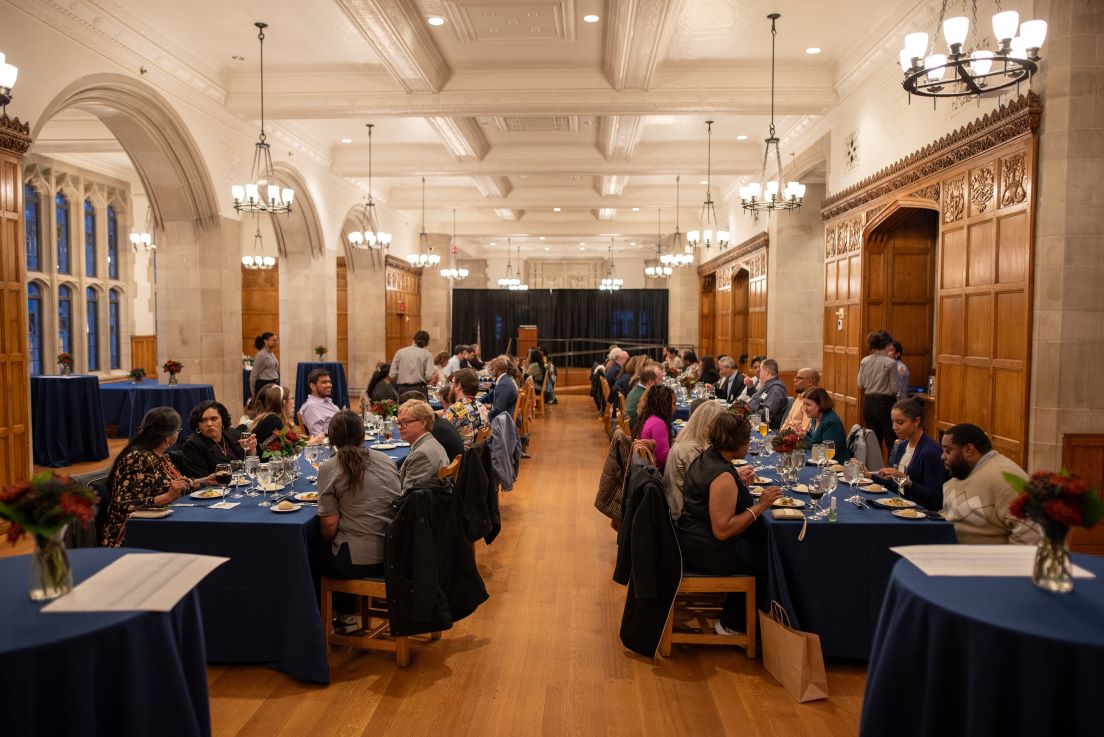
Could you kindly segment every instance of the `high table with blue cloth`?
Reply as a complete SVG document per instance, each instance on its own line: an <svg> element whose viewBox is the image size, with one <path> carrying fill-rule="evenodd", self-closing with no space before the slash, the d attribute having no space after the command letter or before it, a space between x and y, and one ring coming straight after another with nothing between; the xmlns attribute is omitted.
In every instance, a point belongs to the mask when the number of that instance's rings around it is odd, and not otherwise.
<svg viewBox="0 0 1104 737"><path fill-rule="evenodd" d="M1033 585L1029 577L928 576L907 560L898 562L889 583L875 635L867 677L860 732L862 736L965 735L972 737L1037 737L1041 735L1101 735L1100 698L1104 679L1104 558L1074 554L1074 563L1094 573L1096 578L1074 578L1074 590L1068 594L1051 593Z"/></svg>
<svg viewBox="0 0 1104 737"><path fill-rule="evenodd" d="M117 425L116 437L129 438L136 432L146 412L152 408L162 406L172 407L180 414L185 428L190 411L202 401L216 399L211 384L181 384L175 385L159 384L156 379L147 379L138 384L127 382L104 383L100 385L100 396L103 408L104 422Z"/></svg>
<svg viewBox="0 0 1104 737"><path fill-rule="evenodd" d="M112 612L42 613L43 602L32 602L26 593L30 556L0 558L0 690L3 706L3 732L8 735L109 735L121 737L147 737L152 734L204 737L211 734L204 640L197 591L188 592L169 612ZM76 585L126 554L143 551L121 549L77 549L68 552Z"/></svg>
<svg viewBox="0 0 1104 737"><path fill-rule="evenodd" d="M58 467L89 461L98 461L108 458L108 450L104 418L98 378L90 375L72 376L32 376L30 381L33 433L32 442L34 463L41 466Z"/></svg>
<svg viewBox="0 0 1104 737"><path fill-rule="evenodd" d="M310 373L316 369L324 369L330 373L332 385L331 401L339 408L349 406L349 393L343 364L339 362L303 362L298 364L297 369L295 389L295 412L297 417L300 408L310 394L310 389L307 379Z"/></svg>
<svg viewBox="0 0 1104 737"><path fill-rule="evenodd" d="M307 681L329 683L329 674L311 554L320 536L316 505L305 505L296 512L278 513L260 505L261 497L226 498L240 505L227 511L207 508L220 499L200 500L186 497L172 507L174 513L163 519L132 519L127 522L126 544L163 551L224 556L231 560L211 573L199 586L208 658L212 662L257 662ZM306 478L314 470L300 458L301 475L285 493L316 491L317 487ZM409 447L398 447L384 452L399 465L409 452Z"/></svg>
<svg viewBox="0 0 1104 737"><path fill-rule="evenodd" d="M869 657L875 626L891 571L898 557L888 549L893 546L922 544L954 544L956 540L953 524L940 520L896 518L890 510L876 506L874 499L888 495L856 492L870 503L871 509L860 509L845 500L853 493L841 479L836 490L838 522L832 523L825 518L809 522L804 541L797 541L801 520L775 520L771 514L764 514L768 539L768 601L777 600L786 610L794 628L819 634L824 656L863 659ZM777 474L773 467L778 456L772 454L759 457L768 464L758 475L776 484ZM819 471L815 466L806 466L800 473L800 483L809 484ZM811 503L808 495L788 490L787 495L806 502L806 510ZM830 499L826 496L820 503L827 505Z"/></svg>

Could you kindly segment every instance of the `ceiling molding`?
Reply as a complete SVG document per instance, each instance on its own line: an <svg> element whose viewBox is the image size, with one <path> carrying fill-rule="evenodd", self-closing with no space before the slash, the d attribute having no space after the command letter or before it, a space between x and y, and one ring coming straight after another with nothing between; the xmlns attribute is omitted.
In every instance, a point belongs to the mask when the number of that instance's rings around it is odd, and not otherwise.
<svg viewBox="0 0 1104 737"><path fill-rule="evenodd" d="M38 139L33 142L33 152L46 155L61 154L121 153L126 151L116 139Z"/></svg>
<svg viewBox="0 0 1104 737"><path fill-rule="evenodd" d="M682 0L608 0L607 7L603 72L614 90L649 90L654 73L668 46L682 8Z"/></svg>
<svg viewBox="0 0 1104 737"><path fill-rule="evenodd" d="M450 78L452 71L428 30L421 12L414 0L336 0L337 5L343 10L377 54L383 65L406 92L439 92Z"/></svg>
<svg viewBox="0 0 1104 737"><path fill-rule="evenodd" d="M526 210L505 208L499 208L494 210L496 214L501 220L506 221L515 222L521 220L525 213Z"/></svg>
<svg viewBox="0 0 1104 737"><path fill-rule="evenodd" d="M426 117L426 121L433 129L449 152L459 161L478 161L483 159L490 150L490 146L479 125L474 118L466 117Z"/></svg>
<svg viewBox="0 0 1104 737"><path fill-rule="evenodd" d="M476 187L484 198L491 199L504 199L509 196L513 188L508 177L502 176L480 176L482 177L472 177Z"/></svg>
<svg viewBox="0 0 1104 737"><path fill-rule="evenodd" d="M614 208L600 208L592 211L592 213L597 220L602 222L611 221L615 218L617 210Z"/></svg>
<svg viewBox="0 0 1104 737"><path fill-rule="evenodd" d="M517 43L560 41L572 42L576 40L574 0L532 0L522 3L494 2L487 0L445 0L446 12L455 30L456 35L462 44Z"/></svg>
<svg viewBox="0 0 1104 737"><path fill-rule="evenodd" d="M612 175L595 177L595 189L601 197L621 197L628 178L626 176Z"/></svg>
<svg viewBox="0 0 1104 737"><path fill-rule="evenodd" d="M631 159L645 127L645 116L603 116L600 120L598 128L598 149L607 160L627 160Z"/></svg>

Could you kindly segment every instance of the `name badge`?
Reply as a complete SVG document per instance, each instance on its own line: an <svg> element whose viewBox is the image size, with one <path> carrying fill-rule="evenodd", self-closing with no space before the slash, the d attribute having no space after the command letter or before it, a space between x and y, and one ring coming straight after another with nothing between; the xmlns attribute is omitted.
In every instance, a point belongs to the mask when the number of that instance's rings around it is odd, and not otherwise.
<svg viewBox="0 0 1104 737"><path fill-rule="evenodd" d="M760 400L763 401L765 401L767 397L767 392L763 392L760 396Z"/></svg>

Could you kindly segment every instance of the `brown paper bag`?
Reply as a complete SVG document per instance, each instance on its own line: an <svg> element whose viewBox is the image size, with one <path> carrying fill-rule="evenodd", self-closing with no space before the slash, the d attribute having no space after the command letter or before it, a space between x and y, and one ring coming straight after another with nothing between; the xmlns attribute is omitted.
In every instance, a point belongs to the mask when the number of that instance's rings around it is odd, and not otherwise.
<svg viewBox="0 0 1104 737"><path fill-rule="evenodd" d="M828 697L827 681L819 636L793 629L789 625L789 618L783 607L777 601L772 601L770 613L759 612L759 623L762 640L763 663L768 671L799 703Z"/></svg>

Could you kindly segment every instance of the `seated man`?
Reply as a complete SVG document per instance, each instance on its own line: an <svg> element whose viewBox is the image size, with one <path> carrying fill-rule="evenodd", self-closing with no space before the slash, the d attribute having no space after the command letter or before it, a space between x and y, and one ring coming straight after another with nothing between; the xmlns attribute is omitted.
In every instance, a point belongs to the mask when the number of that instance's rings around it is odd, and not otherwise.
<svg viewBox="0 0 1104 737"><path fill-rule="evenodd" d="M436 416L428 403L420 400L408 400L399 407L397 421L401 439L411 444L410 454L403 460L399 473L401 488L405 491L418 482L435 478L439 469L449 463L449 459L444 449L431 434Z"/></svg>
<svg viewBox="0 0 1104 737"><path fill-rule="evenodd" d="M446 419L434 412L434 421L429 430L432 435L442 447L450 460L458 455L462 455L465 448L464 444L456 428ZM424 401L419 392L411 391L400 396L400 405L411 400ZM443 406L449 406L443 391L441 401Z"/></svg>
<svg viewBox="0 0 1104 737"><path fill-rule="evenodd" d="M441 373L444 379L449 379L453 373L463 368L468 368L469 347L461 344L455 346L453 356L449 359Z"/></svg>
<svg viewBox="0 0 1104 737"><path fill-rule="evenodd" d="M777 362L773 359L764 359L759 366L759 387L752 396L749 403L752 412L761 413L771 429L778 430L785 418L788 397L784 385L778 377L779 368Z"/></svg>
<svg viewBox="0 0 1104 737"><path fill-rule="evenodd" d="M626 414L629 421L630 427L635 426L637 419L637 408L642 396L647 389L657 384L661 384L663 380L662 369L659 364L647 364L640 371L640 380L629 392L626 398Z"/></svg>
<svg viewBox="0 0 1104 737"><path fill-rule="evenodd" d="M507 356L501 355L490 361L490 367L495 379L493 386L483 401L492 405L487 419L492 420L499 414L505 412L513 415L518 397L518 388L510 373L510 360Z"/></svg>
<svg viewBox="0 0 1104 737"><path fill-rule="evenodd" d="M806 393L819 386L820 375L817 370L810 368L801 368L794 377L794 401L786 419L783 423L781 429L789 428L795 430L802 438L807 433L810 425L810 418L803 410L802 400Z"/></svg>
<svg viewBox="0 0 1104 737"><path fill-rule="evenodd" d="M310 394L299 410L300 417L309 435L314 436L320 435L326 432L330 421L339 409L330 399L332 392L332 382L329 372L324 369L315 369L308 375L308 382Z"/></svg>
<svg viewBox="0 0 1104 737"><path fill-rule="evenodd" d="M1010 512L1010 504L1017 494L1003 477L1003 473L1011 473L1026 479L1028 474L1011 460L993 450L989 439L981 428L972 424L959 424L950 428L941 440L943 461L952 478L944 484L942 515L954 524L958 542L962 544L1036 544L1040 538L1039 530L1033 523L1014 517Z"/></svg>
<svg viewBox="0 0 1104 737"><path fill-rule="evenodd" d="M735 360L727 356L723 356L717 360L719 379L714 388L715 398L727 402L732 402L740 394L744 387L743 376L737 371Z"/></svg>

